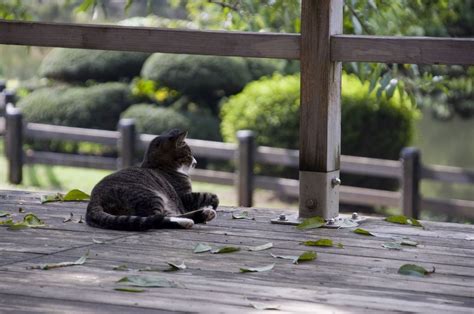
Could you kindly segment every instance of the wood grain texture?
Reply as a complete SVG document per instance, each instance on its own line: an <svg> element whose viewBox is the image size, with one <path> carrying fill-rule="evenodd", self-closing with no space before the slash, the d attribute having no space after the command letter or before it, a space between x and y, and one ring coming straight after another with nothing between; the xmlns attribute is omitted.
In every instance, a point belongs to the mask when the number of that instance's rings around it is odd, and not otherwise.
<svg viewBox="0 0 474 314"><path fill-rule="evenodd" d="M474 65L474 38L450 38L416 37L366 36L344 35L336 35L331 37L331 61L354 62L371 62L413 64L443 64L466 65Z"/></svg>
<svg viewBox="0 0 474 314"><path fill-rule="evenodd" d="M46 222L47 227L12 231L0 226L0 308L7 312L125 312L148 313L152 311L187 312L191 311L237 313L254 311L251 302L279 305L281 311L295 313L336 312L366 313L395 312L400 311L434 313L470 313L474 304L474 274L474 242L466 238L474 236L474 226L422 221L425 229L388 223L380 219L370 219L362 223L361 227L376 233L377 237L358 236L348 229L319 229L300 231L294 227L270 224L269 220L279 214L282 210L246 209L255 220L232 220L232 212L242 212L243 208L219 207L217 219L205 225L198 225L188 230L156 230L149 232L126 232L98 229L74 222L63 223L63 219L72 211L75 217L85 212L87 202L39 204L40 193L20 191L0 191L0 208L12 213L17 220L23 216L15 208L20 202L26 211L35 214ZM175 281L182 286L175 288L145 288L146 292L133 294L115 291L119 279L128 275L155 276ZM30 266L74 260L90 249L90 256L84 265L46 271L26 269ZM228 245L243 247L240 252L229 254L194 254L192 249L197 242L209 243L213 248ZM424 278L399 275L396 270L404 263L415 263L427 268L436 267L436 273ZM294 265L290 261L273 259L269 253L280 255L297 255L309 248L318 252L316 261ZM419 243L418 247L405 247L400 251L385 250L381 245L395 237L407 237ZM344 247L308 248L299 243L304 240L315 240L321 238L330 238L334 241L343 243ZM186 270L177 272L140 272L136 270L146 267L166 269L166 261L183 262L188 266ZM260 266L277 263L271 272L246 274L238 273L241 266ZM259 245L273 241L273 248L267 251L249 252L244 247ZM117 271L112 268L127 263L129 271ZM101 240L102 244L94 243L92 239Z"/></svg>
<svg viewBox="0 0 474 314"><path fill-rule="evenodd" d="M293 59L299 58L299 34L262 33L211 31L199 31L137 27L128 27L105 25L93 25L8 21L0 21L0 44L93 49L127 51L154 52L211 55Z"/></svg>

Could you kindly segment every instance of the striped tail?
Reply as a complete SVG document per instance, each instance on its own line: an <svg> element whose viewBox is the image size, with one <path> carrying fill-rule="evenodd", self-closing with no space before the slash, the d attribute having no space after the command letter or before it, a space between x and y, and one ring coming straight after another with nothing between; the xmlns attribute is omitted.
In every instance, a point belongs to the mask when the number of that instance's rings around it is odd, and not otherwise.
<svg viewBox="0 0 474 314"><path fill-rule="evenodd" d="M93 227L118 230L131 231L144 231L153 228L162 228L165 218L163 214L158 214L147 217L133 216L121 215L117 216L105 212L101 206L97 204L94 205L90 203L87 209L86 218L87 224Z"/></svg>

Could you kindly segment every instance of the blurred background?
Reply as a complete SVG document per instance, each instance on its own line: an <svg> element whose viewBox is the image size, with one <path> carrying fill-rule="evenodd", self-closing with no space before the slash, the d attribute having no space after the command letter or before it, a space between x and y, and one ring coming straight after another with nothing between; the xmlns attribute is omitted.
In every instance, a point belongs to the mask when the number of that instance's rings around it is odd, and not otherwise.
<svg viewBox="0 0 474 314"><path fill-rule="evenodd" d="M134 118L138 133L156 134L173 127L189 130L189 138L221 142L236 142L236 131L243 129L254 130L257 145L298 150L299 100L299 65L298 61L225 57L181 55L52 48L0 46L0 77L8 91L14 91L16 106L21 109L25 120L29 122L85 128L115 130L120 118ZM403 147L414 146L420 150L423 164L447 165L474 170L474 67L401 64L343 63L342 84L342 154L398 161ZM192 1L170 0L5 0L0 3L0 19L55 22L107 24L168 28L298 33L300 29L300 1L278 0L198 0ZM371 0L345 0L344 5L344 34L458 37L472 37L474 33L474 0L407 0L393 1ZM111 171L44 165L25 165L22 185L11 185L7 179L7 163L3 142L0 146L0 189L66 190L76 188L89 192L97 181ZM27 139L26 149L75 154L111 157L118 156L115 147L85 142ZM474 201L474 185L438 182L423 180L420 187L423 196ZM295 196L258 189L254 197L254 207L298 208ZM342 180L345 185L393 191L399 190L398 180L343 174ZM256 174L279 178L298 179L298 168L257 163L254 170ZM197 182L194 189L214 191L221 197L223 205L236 205L237 197L234 187ZM204 158L198 162L199 168L218 171L235 171L234 162ZM344 209L384 214L400 212L399 208L345 204ZM471 218L441 213L422 212L422 218L467 222Z"/></svg>

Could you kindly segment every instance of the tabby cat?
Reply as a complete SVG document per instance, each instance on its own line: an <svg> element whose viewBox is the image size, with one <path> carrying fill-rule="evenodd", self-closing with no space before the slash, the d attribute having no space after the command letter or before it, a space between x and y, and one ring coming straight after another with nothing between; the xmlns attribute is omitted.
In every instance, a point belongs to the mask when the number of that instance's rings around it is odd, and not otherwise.
<svg viewBox="0 0 474 314"><path fill-rule="evenodd" d="M102 179L94 188L87 208L86 221L90 226L109 229L137 231L155 228L190 228L196 223L204 223L215 218L216 214L216 209L219 203L218 197L214 194L208 193L192 193L191 182L188 175L189 170L195 166L196 162L189 147L185 142L186 133L177 129L173 129L153 139L150 144L140 166L127 168L116 172Z"/></svg>

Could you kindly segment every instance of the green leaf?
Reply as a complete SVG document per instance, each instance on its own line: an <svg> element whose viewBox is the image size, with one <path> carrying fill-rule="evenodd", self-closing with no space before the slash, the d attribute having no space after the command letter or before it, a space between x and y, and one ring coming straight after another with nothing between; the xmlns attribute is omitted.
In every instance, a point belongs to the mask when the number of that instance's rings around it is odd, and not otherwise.
<svg viewBox="0 0 474 314"><path fill-rule="evenodd" d="M300 262L312 261L312 260L316 259L317 255L317 253L313 251L307 251L303 253L297 258L297 259L293 261L294 264L298 264Z"/></svg>
<svg viewBox="0 0 474 314"><path fill-rule="evenodd" d="M64 194L60 193L54 193L56 194L42 195L40 199L41 204L47 203L50 202L58 202L63 200Z"/></svg>
<svg viewBox="0 0 474 314"><path fill-rule="evenodd" d="M258 302L250 302L249 304L254 308L261 311L262 310L280 310L280 305L276 305L266 304Z"/></svg>
<svg viewBox="0 0 474 314"><path fill-rule="evenodd" d="M74 189L70 191L63 197L63 201L79 201L90 200L90 195L87 194L82 191L77 189Z"/></svg>
<svg viewBox="0 0 474 314"><path fill-rule="evenodd" d="M316 216L315 217L304 219L297 227L297 229L302 230L318 228L323 227L321 226L325 225L325 221L322 217Z"/></svg>
<svg viewBox="0 0 474 314"><path fill-rule="evenodd" d="M169 271L173 271L184 270L187 268L185 264L184 263L183 261L181 264L176 264L171 262L167 262L167 264L171 267Z"/></svg>
<svg viewBox="0 0 474 314"><path fill-rule="evenodd" d="M373 236L375 235L370 232L366 230L361 228L358 228L356 229L352 232L359 234L369 236Z"/></svg>
<svg viewBox="0 0 474 314"><path fill-rule="evenodd" d="M333 242L331 239L327 239L323 238L324 239L315 240L317 241L309 240L301 243L307 246L314 246L327 247L331 247L333 246Z"/></svg>
<svg viewBox="0 0 474 314"><path fill-rule="evenodd" d="M148 276L141 276L136 275L132 276L128 276L124 277L117 281L117 283L121 283L132 286L144 287L163 288L173 288L178 287L177 283L171 280L165 278Z"/></svg>
<svg viewBox="0 0 474 314"><path fill-rule="evenodd" d="M0 217L6 217L10 216L10 213L4 211L0 211Z"/></svg>
<svg viewBox="0 0 474 314"><path fill-rule="evenodd" d="M38 227L43 226L45 225L43 221L41 220L35 215L31 213L27 214L26 214L23 219L23 223L24 223L29 227Z"/></svg>
<svg viewBox="0 0 474 314"><path fill-rule="evenodd" d="M248 247L248 250L251 251L260 251L268 249L273 247L273 243L269 242L271 243L267 243L262 245L252 247Z"/></svg>
<svg viewBox="0 0 474 314"><path fill-rule="evenodd" d="M29 267L28 269L35 269L48 270L56 268L67 267L72 266L81 265L85 263L89 255L89 251L87 251L84 255L77 260L73 262L64 262L49 264L34 266Z"/></svg>
<svg viewBox="0 0 474 314"><path fill-rule="evenodd" d="M211 251L211 253L216 254L230 253L240 251L240 247L226 246Z"/></svg>
<svg viewBox="0 0 474 314"><path fill-rule="evenodd" d="M393 223L402 224L410 224L414 226L421 227L422 227L421 223L415 219L414 218L410 218L406 216L402 215L393 215L395 216L390 216L386 218L385 217L385 221Z"/></svg>
<svg viewBox="0 0 474 314"><path fill-rule="evenodd" d="M199 243L194 247L193 252L196 253L200 253L207 252L212 250L212 247L204 243Z"/></svg>
<svg viewBox="0 0 474 314"><path fill-rule="evenodd" d="M382 243L382 248L383 247L390 250L401 250L402 248L400 243L394 242L388 242L383 244Z"/></svg>
<svg viewBox="0 0 474 314"><path fill-rule="evenodd" d="M129 287L117 287L119 288L114 288L114 290L124 292L136 293L140 293L145 291L144 289Z"/></svg>
<svg viewBox="0 0 474 314"><path fill-rule="evenodd" d="M419 244L415 241L409 240L402 239L404 240L401 240L400 244L402 245L411 246L416 246Z"/></svg>
<svg viewBox="0 0 474 314"><path fill-rule="evenodd" d="M113 267L113 270L122 271L128 271L129 269L127 264L124 264L120 265Z"/></svg>
<svg viewBox="0 0 474 314"><path fill-rule="evenodd" d="M248 211L244 211L240 213L232 213L232 219L244 219L255 220L255 218L254 217L250 217Z"/></svg>
<svg viewBox="0 0 474 314"><path fill-rule="evenodd" d="M434 266L432 271L429 271L422 267L414 264L404 264L399 268L398 272L399 274L415 276L420 277L424 277L424 276L435 272Z"/></svg>
<svg viewBox="0 0 474 314"><path fill-rule="evenodd" d="M343 244L341 243L337 243L337 247L340 248L344 248Z"/></svg>
<svg viewBox="0 0 474 314"><path fill-rule="evenodd" d="M125 5L124 7L124 11L127 13L129 9L133 3L133 0L127 0Z"/></svg>
<svg viewBox="0 0 474 314"><path fill-rule="evenodd" d="M275 264L274 263L272 264L260 267L242 267L240 268L240 272L246 273L247 272L263 272L272 270L274 268Z"/></svg>

